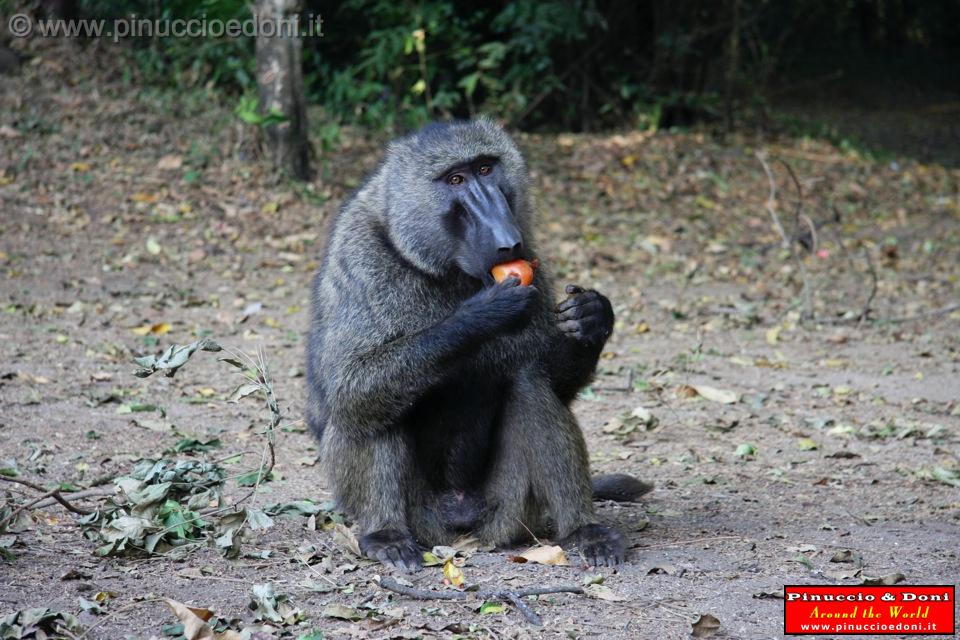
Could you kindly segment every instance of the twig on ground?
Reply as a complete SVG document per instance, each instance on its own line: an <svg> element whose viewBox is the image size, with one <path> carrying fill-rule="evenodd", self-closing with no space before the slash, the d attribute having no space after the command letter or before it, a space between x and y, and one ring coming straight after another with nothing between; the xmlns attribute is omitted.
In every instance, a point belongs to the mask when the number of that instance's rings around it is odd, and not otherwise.
<svg viewBox="0 0 960 640"><path fill-rule="evenodd" d="M39 498L14 510L7 518L4 523L14 522L21 512L26 509L45 499L50 498L60 504L69 511L81 515L90 515L91 511L77 507L72 504L63 497L59 488L50 490L29 481L18 478L0 475L0 480L22 485L39 492L42 494Z"/></svg>
<svg viewBox="0 0 960 640"><path fill-rule="evenodd" d="M785 249L790 247L790 240L786 233L776 212L776 198L777 194L776 181L771 169L765 158L763 153L759 151L755 153L755 157L759 160L768 179L769 193L765 206L767 211L770 216L776 230L780 236L782 241L782 245Z"/></svg>
<svg viewBox="0 0 960 640"><path fill-rule="evenodd" d="M530 624L537 626L542 626L543 622L539 615L534 612L521 598L518 594L510 591L503 591L500 598L504 597L510 601L525 618Z"/></svg>
<svg viewBox="0 0 960 640"><path fill-rule="evenodd" d="M775 159L785 168L795 187L797 194L797 201L795 207L795 211L794 215L795 219L795 226L798 226L804 202L803 191L798 178L790 165L784 160L779 157Z"/></svg>
<svg viewBox="0 0 960 640"><path fill-rule="evenodd" d="M90 498L111 495L116 493L115 487L111 485L110 487L106 487L100 486L76 492L69 493L70 499L75 501ZM57 502L52 496L39 499L32 507L38 509L53 505Z"/></svg>
<svg viewBox="0 0 960 640"><path fill-rule="evenodd" d="M871 279L871 289L866 300L863 305L860 312L857 317L857 320L860 324L866 320L870 311L872 303L878 291L878 275L868 247L864 246L863 251L866 261Z"/></svg>
<svg viewBox="0 0 960 640"><path fill-rule="evenodd" d="M734 535L725 535L723 536L715 536L696 539L683 540L651 545L647 545L640 547L635 547L636 551L652 550L692 544L712 542L715 541L733 539L742 540L744 536Z"/></svg>
<svg viewBox="0 0 960 640"><path fill-rule="evenodd" d="M77 636L78 640L88 637L93 630L99 627L114 617L127 612L145 604L158 602L163 604L164 600L161 598L145 598L145 599L130 603L108 613L102 617L96 622L85 629L83 633Z"/></svg>
<svg viewBox="0 0 960 640"><path fill-rule="evenodd" d="M330 584L334 588L339 588L339 585L335 581L328 577L311 565L309 563L303 556L303 555L297 552L296 559L304 565L308 569L313 572L316 576L324 580Z"/></svg>
<svg viewBox="0 0 960 640"><path fill-rule="evenodd" d="M810 233L810 246L809 251L814 254L818 249L819 244L818 241L818 236L816 226L810 218L807 215L801 214L797 217L808 226Z"/></svg>
<svg viewBox="0 0 960 640"><path fill-rule="evenodd" d="M542 587L534 587L511 590L504 589L485 591L435 591L410 587L401 584L391 577L387 576L380 579L379 584L382 588L407 597L426 600L465 600L469 598L474 598L486 600L506 600L512 603L531 624L538 626L542 626L542 620L521 598L533 595L542 595L558 593L568 593L583 594L584 590L577 586L565 585Z"/></svg>
<svg viewBox="0 0 960 640"><path fill-rule="evenodd" d="M895 323L900 323L924 319L927 319L951 313L960 310L960 304L953 304L938 309L920 313L912 316L908 316L882 319L878 319L878 322Z"/></svg>
<svg viewBox="0 0 960 640"><path fill-rule="evenodd" d="M777 194L775 177L763 153L758 151L754 155L760 162L767 177L769 186L769 194L765 206L781 239L781 246L788 251L790 257L800 274L802 283L803 310L801 314L802 319L816 320L813 302L813 292L808 272L802 256L798 254L791 239L786 233L776 212ZM795 213L796 224L799 225L801 218L801 211L803 204L803 195L800 183L792 169L784 160L778 159L779 163L785 167L793 181L797 190L797 201ZM810 226L815 229L811 221Z"/></svg>

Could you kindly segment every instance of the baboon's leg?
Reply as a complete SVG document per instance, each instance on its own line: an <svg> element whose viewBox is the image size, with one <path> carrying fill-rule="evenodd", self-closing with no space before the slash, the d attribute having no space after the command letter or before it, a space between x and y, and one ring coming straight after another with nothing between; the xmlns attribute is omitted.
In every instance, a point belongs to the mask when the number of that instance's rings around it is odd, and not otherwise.
<svg viewBox="0 0 960 640"><path fill-rule="evenodd" d="M575 417L553 391L547 378L538 372L524 371L517 377L505 408L495 460L486 489L487 510L480 531L482 538L502 545L523 536L526 527L533 529L540 524L538 516L545 516L564 546L577 547L585 559L594 564L615 564L623 559L625 544L619 533L598 523L593 510L588 457L585 441Z"/></svg>
<svg viewBox="0 0 960 640"><path fill-rule="evenodd" d="M414 535L429 533L429 523L418 521L423 519L419 509L411 515L411 506L422 502L423 483L416 468L409 440L405 431L399 429L361 440L344 438L332 424L324 435L323 446L325 461L338 501L345 510L356 518L361 536L359 540L361 550L369 557L400 568L415 569L421 566L423 556ZM417 522L411 523L410 515L419 518Z"/></svg>

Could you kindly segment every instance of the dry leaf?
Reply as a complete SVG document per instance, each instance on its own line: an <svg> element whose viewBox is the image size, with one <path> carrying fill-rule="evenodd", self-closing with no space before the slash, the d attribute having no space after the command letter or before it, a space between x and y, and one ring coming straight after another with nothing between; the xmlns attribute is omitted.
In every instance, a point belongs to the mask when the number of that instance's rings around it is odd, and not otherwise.
<svg viewBox="0 0 960 640"><path fill-rule="evenodd" d="M774 327L767 329L765 333L765 338L766 342L770 345L774 345L778 344L779 340L779 335L783 327L779 325Z"/></svg>
<svg viewBox="0 0 960 640"><path fill-rule="evenodd" d="M443 566L443 572L444 576L450 583L452 585L456 587L461 587L465 581L465 577L461 569L455 565L451 557L451 559L447 559Z"/></svg>
<svg viewBox="0 0 960 640"><path fill-rule="evenodd" d="M163 321L162 323L144 325L131 329L131 332L138 336L155 335L164 335L172 329L172 325Z"/></svg>
<svg viewBox="0 0 960 640"><path fill-rule="evenodd" d="M863 585L884 585L889 586L894 585L905 580L904 574L897 572L879 577L873 577L863 576Z"/></svg>
<svg viewBox="0 0 960 640"><path fill-rule="evenodd" d="M624 425L623 421L617 417L611 417L605 424L602 428L603 433L615 433L619 431Z"/></svg>
<svg viewBox="0 0 960 640"><path fill-rule="evenodd" d="M834 368L839 368L847 366L850 363L846 360L838 358L828 358L820 361L819 364L823 366Z"/></svg>
<svg viewBox="0 0 960 640"><path fill-rule="evenodd" d="M182 168L183 160L181 156L173 155L166 155L161 158L156 165L159 170L174 170Z"/></svg>
<svg viewBox="0 0 960 640"><path fill-rule="evenodd" d="M188 640L239 640L241 634L231 631L215 634L206 621L214 615L210 609L192 607L168 598L163 598L164 601L183 625L183 636Z"/></svg>
<svg viewBox="0 0 960 640"><path fill-rule="evenodd" d="M131 194L130 198L132 201L140 203L157 203L160 197L159 194L153 194L141 192Z"/></svg>
<svg viewBox="0 0 960 640"><path fill-rule="evenodd" d="M696 393L708 400L715 402L726 404L732 404L739 401L739 394L729 390L720 389L706 385L691 385Z"/></svg>
<svg viewBox="0 0 960 640"><path fill-rule="evenodd" d="M693 398L699 395L697 391L693 386L682 384L677 386L674 390L677 397L684 398Z"/></svg>
<svg viewBox="0 0 960 640"><path fill-rule="evenodd" d="M354 621L362 619L365 616L355 608L337 603L330 603L322 610L321 615L327 617L345 620Z"/></svg>
<svg viewBox="0 0 960 640"><path fill-rule="evenodd" d="M491 545L486 545L477 538L470 535L462 535L451 543L451 547L455 549L464 556L467 557L476 552L482 550L489 550Z"/></svg>
<svg viewBox="0 0 960 640"><path fill-rule="evenodd" d="M613 602L618 602L627 601L626 597L616 594L613 590L606 586L601 584L590 584L584 588L584 592L589 596L601 600Z"/></svg>
<svg viewBox="0 0 960 640"><path fill-rule="evenodd" d="M357 557L363 557L360 549L358 540L350 529L345 525L341 523L336 523L333 528L333 539L335 544L342 549L352 554Z"/></svg>
<svg viewBox="0 0 960 640"><path fill-rule="evenodd" d="M720 622L716 617L710 614L702 614L696 621L692 623L691 635L695 638L699 638L708 637L716 633L720 627Z"/></svg>
<svg viewBox="0 0 960 640"><path fill-rule="evenodd" d="M534 547L518 556L511 556L511 560L518 562L533 562L548 565L571 566L562 547L556 546L540 546Z"/></svg>

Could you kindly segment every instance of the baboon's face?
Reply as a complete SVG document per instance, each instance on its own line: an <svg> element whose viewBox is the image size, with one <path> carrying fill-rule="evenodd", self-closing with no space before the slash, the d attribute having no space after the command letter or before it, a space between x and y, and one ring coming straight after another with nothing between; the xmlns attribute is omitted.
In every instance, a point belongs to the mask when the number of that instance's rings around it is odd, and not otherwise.
<svg viewBox="0 0 960 640"><path fill-rule="evenodd" d="M490 156L482 156L451 167L435 180L435 186L445 204L442 224L454 242L454 263L467 274L482 281L487 287L495 282L489 272L494 265L523 257L523 237L515 218L513 202L514 192L498 159Z"/></svg>

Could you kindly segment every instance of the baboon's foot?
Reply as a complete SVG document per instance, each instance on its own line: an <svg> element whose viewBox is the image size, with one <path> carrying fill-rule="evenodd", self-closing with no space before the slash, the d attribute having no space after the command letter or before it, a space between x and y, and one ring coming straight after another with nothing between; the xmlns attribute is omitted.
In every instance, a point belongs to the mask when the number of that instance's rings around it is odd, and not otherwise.
<svg viewBox="0 0 960 640"><path fill-rule="evenodd" d="M420 547L411 535L407 532L395 529L383 529L360 536L359 543L361 552L369 558L399 569L411 571L418 571L422 566L422 552Z"/></svg>
<svg viewBox="0 0 960 640"><path fill-rule="evenodd" d="M563 541L563 546L570 548L576 547L584 561L593 566L606 566L613 567L624 562L626 551L626 542L622 535L614 529L600 524L589 524L580 527Z"/></svg>

